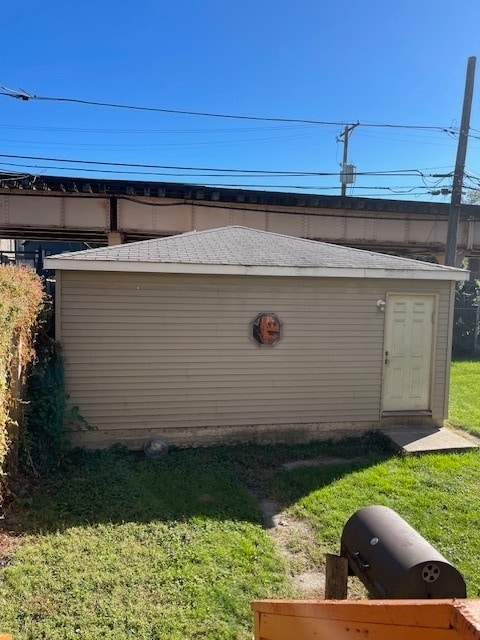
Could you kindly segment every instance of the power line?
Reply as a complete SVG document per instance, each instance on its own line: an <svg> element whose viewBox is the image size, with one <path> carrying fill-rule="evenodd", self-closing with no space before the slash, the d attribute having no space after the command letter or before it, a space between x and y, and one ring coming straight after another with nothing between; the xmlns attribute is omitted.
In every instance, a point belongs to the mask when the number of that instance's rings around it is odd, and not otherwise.
<svg viewBox="0 0 480 640"><path fill-rule="evenodd" d="M168 134L177 133L190 135L195 134L228 133L245 133L245 126L221 128L195 128L191 129L179 128L174 129L170 128L154 129L155 128L141 129L98 128L45 126L35 126L31 125L21 126L14 124L0 124L0 129L51 132L83 133L127 134L143 134L147 135L156 134ZM269 125L262 126L252 126L247 128L248 132L285 131L286 127L282 125L277 126ZM313 127L308 124L303 125L293 124L290 128L291 131L296 131L300 129L311 132Z"/></svg>
<svg viewBox="0 0 480 640"><path fill-rule="evenodd" d="M0 154L0 157L16 159L21 159L51 162L61 162L75 164L97 165L104 166L129 167L176 170L193 171L199 171L203 172L212 171L218 172L222 175L240 174L257 175L272 175L276 176L285 175L291 176L295 175L302 176L337 175L336 172L321 173L317 172L279 171L262 170L240 169L232 169L205 167L196 167L169 165L165 165L103 161L85 160L49 157L23 155L9 154Z"/></svg>
<svg viewBox="0 0 480 640"><path fill-rule="evenodd" d="M76 98L72 98L56 96L40 96L21 90L16 90L0 85L0 95L26 101L35 100L78 104L92 106L120 109L184 115L213 118L234 119L241 120L306 124L315 125L340 126L344 127L355 124L343 121L325 121L310 119L287 118L243 115L172 109L117 103L113 103ZM450 134L458 134L452 127L446 127L427 125L409 125L385 123L357 123L362 126L369 127L409 129L435 130Z"/></svg>
<svg viewBox="0 0 480 640"><path fill-rule="evenodd" d="M172 165L146 164L140 163L128 163L107 161L85 160L62 158L35 156L12 154L0 154L2 158L32 160L48 162L59 162L80 165L89 165L123 167L131 167L147 169L158 169L207 172L218 172L218 175L255 176L299 176L304 177L335 176L339 175L336 171L330 172L282 171L276 170L230 169L206 167L195 167ZM427 175L418 169L410 169L401 169L378 171L372 171L356 172L360 176L417 176L439 178L443 178L450 177L452 173L432 174Z"/></svg>
<svg viewBox="0 0 480 640"><path fill-rule="evenodd" d="M372 186L356 186L354 190L383 191L387 191L394 194L404 194L420 195L423 193L433 193L432 189L419 185L414 187L405 185L405 186L400 185L391 187L370 185ZM203 182L200 184L192 184L193 187L241 188L252 188L252 184L230 183L207 183ZM311 186L288 184L273 185L269 184L258 184L253 187L271 189L272 187L285 189L312 190ZM10 172L9 177L0 176L0 180L17 180L28 177L30 174L21 174ZM326 186L322 187L322 191L337 190L338 186ZM106 170L99 170L99 173L106 173L110 174L117 172ZM2 165L15 166L11 163L1 163ZM148 172L148 175L164 175L162 174L152 173ZM58 169L62 167L42 167L45 168ZM30 168L41 168L36 166L27 165ZM141 172L124 172L130 174L136 174ZM36 176L40 179L47 176ZM85 171L95 171L90 169L85 169ZM412 194L415 190L418 194ZM473 186L471 190L476 190ZM68 180L73 178L65 178Z"/></svg>
<svg viewBox="0 0 480 640"><path fill-rule="evenodd" d="M283 135L279 134L274 136L251 137L244 134L241 138L233 139L216 139L195 141L191 139L183 142L153 142L143 143L137 142L131 143L119 142L115 143L91 142L83 143L85 142L52 141L24 139L15 139L3 138L1 142L26 146L36 145L51 146L68 146L70 149L87 147L100 149L115 148L131 149L156 148L174 147L175 148L215 146L231 145L250 145L253 143L269 143L281 141L285 141L298 140L307 138L312 139L312 134L302 133L285 132ZM149 141L153 137L149 135ZM212 133L216 134L218 132L214 131ZM317 136L320 134L313 134Z"/></svg>
<svg viewBox="0 0 480 640"><path fill-rule="evenodd" d="M354 191L375 191L376 193L363 195L364 198L371 194L377 197L382 197L382 194L377 192L387 192L398 195L415 195L419 196L423 194L440 195L446 195L451 192L449 188L437 188L423 184L425 185L407 185L384 186L384 185L355 186ZM192 184L191 187L236 188L244 188L255 189L262 188L269 189L312 190L312 185L286 184L254 184L215 182L206 182L202 180L201 184ZM2 162L0 166L17 166L30 169L51 169L72 171L63 167L51 165L43 166L18 164L14 163ZM159 173L151 171L144 172L140 171L121 171L122 175L143 175L168 177L185 175L183 174L173 174ZM103 169L95 170L97 169L82 168L82 172L87 172L99 174L113 174L117 175L118 171ZM1 180L17 180L27 177L32 174L21 174L10 172L8 178L0 177ZM321 191L327 191L338 190L338 185L331 186L323 185ZM465 188L475 191L478 188L465 186ZM190 175L189 178L196 177L204 178L206 176L194 176ZM38 178L49 177L36 174ZM68 179L65 175L65 180L76 179L73 177Z"/></svg>

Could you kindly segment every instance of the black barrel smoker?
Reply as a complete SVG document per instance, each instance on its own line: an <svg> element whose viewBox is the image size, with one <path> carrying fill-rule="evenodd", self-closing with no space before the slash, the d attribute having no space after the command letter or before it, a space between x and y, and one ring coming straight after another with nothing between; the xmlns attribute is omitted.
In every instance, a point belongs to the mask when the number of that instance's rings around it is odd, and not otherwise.
<svg viewBox="0 0 480 640"><path fill-rule="evenodd" d="M462 575L432 546L415 530L394 511L388 507L373 505L361 509L352 515L344 527L341 539L341 555L348 559L349 570L360 579L374 598L404 599L427 599L466 598L466 586Z"/></svg>

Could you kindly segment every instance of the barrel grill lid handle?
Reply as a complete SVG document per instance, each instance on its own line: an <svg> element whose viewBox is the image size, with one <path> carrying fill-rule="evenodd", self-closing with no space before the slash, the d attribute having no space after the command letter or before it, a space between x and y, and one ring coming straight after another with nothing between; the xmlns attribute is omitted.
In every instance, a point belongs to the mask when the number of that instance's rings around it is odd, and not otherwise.
<svg viewBox="0 0 480 640"><path fill-rule="evenodd" d="M364 571L369 570L370 566L369 562L362 557L360 553L358 551L353 554L353 556L358 565L360 569Z"/></svg>

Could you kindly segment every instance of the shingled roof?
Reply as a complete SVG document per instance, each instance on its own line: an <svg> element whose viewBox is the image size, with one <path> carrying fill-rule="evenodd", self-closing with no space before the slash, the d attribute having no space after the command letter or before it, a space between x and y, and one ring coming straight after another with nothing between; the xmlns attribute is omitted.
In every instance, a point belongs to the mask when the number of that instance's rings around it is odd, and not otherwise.
<svg viewBox="0 0 480 640"><path fill-rule="evenodd" d="M468 272L460 269L294 237L238 226L230 226L198 232L191 232L179 235L77 252L64 253L45 259L45 267L49 269L145 272L196 273L325 277L356 277L464 280L468 278Z"/></svg>

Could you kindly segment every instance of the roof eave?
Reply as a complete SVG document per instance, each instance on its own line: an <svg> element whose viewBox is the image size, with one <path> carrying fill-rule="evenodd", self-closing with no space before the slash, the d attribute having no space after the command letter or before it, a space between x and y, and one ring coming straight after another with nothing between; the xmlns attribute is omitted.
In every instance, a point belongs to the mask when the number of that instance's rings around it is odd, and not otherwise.
<svg viewBox="0 0 480 640"><path fill-rule="evenodd" d="M65 259L59 258L45 258L43 266L47 269L78 271L124 272L147 273L223 275L302 277L359 278L464 281L469 279L469 272L465 270L450 268L436 270L430 269L396 269L349 267L296 267L207 264L157 262Z"/></svg>

